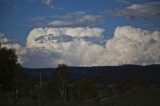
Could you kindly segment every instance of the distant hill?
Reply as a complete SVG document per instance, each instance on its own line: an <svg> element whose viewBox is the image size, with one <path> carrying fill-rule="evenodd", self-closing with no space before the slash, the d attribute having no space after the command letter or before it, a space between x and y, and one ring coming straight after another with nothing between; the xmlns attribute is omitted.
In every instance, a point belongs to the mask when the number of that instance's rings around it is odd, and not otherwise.
<svg viewBox="0 0 160 106"><path fill-rule="evenodd" d="M106 66L88 67L69 67L70 72L71 74L72 80L87 79L95 81L104 82L106 83L121 82L125 81L129 79L136 78L147 79L153 82L159 83L160 81L160 65L150 65L146 66L130 65L124 65L122 66ZM42 74L43 81L44 80L49 79L51 75L55 68L44 68L38 69L24 68L24 70L27 74L36 79L39 79L40 71Z"/></svg>

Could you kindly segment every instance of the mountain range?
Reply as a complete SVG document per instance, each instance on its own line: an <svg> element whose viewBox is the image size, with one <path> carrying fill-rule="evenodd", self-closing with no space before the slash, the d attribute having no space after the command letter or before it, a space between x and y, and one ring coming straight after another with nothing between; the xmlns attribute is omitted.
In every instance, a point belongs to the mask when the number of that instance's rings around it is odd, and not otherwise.
<svg viewBox="0 0 160 106"><path fill-rule="evenodd" d="M150 65L146 66L132 65L114 66L106 66L88 67L69 67L69 70L72 80L87 79L94 81L98 81L108 83L118 82L122 82L126 81L130 79L135 80L148 80L154 83L159 83L160 81L160 65L158 64L156 65ZM42 74L42 79L45 80L50 78L52 74L52 72L56 69L54 68L42 68L36 69L28 68L24 68L25 73L26 73L30 76L36 79L39 79L40 73Z"/></svg>

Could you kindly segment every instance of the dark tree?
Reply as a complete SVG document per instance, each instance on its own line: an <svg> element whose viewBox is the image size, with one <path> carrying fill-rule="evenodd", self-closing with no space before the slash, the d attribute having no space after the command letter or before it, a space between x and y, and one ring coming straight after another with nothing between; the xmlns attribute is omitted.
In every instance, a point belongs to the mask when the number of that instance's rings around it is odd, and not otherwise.
<svg viewBox="0 0 160 106"><path fill-rule="evenodd" d="M49 92L53 91L51 92L53 92L52 97L54 97L54 98L62 103L66 102L68 93L68 89L70 78L69 70L67 66L63 64L60 64L55 70L52 75L52 77L48 84Z"/></svg>
<svg viewBox="0 0 160 106"><path fill-rule="evenodd" d="M13 49L9 49L3 48L0 47L0 84L3 91L9 91L13 90L14 82L13 84L14 80L14 73L17 66L17 57L14 50Z"/></svg>
<svg viewBox="0 0 160 106"><path fill-rule="evenodd" d="M26 95L29 91L29 90L31 87L31 82L29 82L29 77L23 72L23 68L21 66L17 61L17 57L15 52L16 51L12 49L2 48L0 45L0 88L2 91L3 92L8 92L13 93L13 99L15 104L16 102L20 96L22 96Z"/></svg>
<svg viewBox="0 0 160 106"><path fill-rule="evenodd" d="M13 81L14 87L13 85L14 98L16 102L20 97L30 96L29 91L30 93L30 91L33 87L33 82L28 75L27 75L22 71L23 69L20 64L17 64L15 68L14 75L13 73L14 77Z"/></svg>

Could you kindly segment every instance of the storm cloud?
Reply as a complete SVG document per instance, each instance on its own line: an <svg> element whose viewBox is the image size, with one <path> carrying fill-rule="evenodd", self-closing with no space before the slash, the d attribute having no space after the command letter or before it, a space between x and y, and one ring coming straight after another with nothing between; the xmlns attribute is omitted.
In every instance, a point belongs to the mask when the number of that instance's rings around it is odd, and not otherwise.
<svg viewBox="0 0 160 106"><path fill-rule="evenodd" d="M34 68L55 67L59 64L63 63L72 66L111 66L129 64L145 65L156 64L160 64L160 31L150 31L137 28L129 26L125 26L121 27L120 26L115 29L114 36L110 39L104 39L103 36L105 30L101 28L81 27L71 28L73 27L55 28L36 28L32 30L27 38L26 47L22 47L17 43L9 43L9 40L2 34L0 34L1 42L3 47L7 47L7 48L11 47L16 49L16 53L18 56L19 63L20 63L25 67ZM98 43L103 40L104 44ZM94 42L95 38L98 42Z"/></svg>
<svg viewBox="0 0 160 106"><path fill-rule="evenodd" d="M112 65L135 64L140 65L159 64L160 62L160 32L158 31L152 31L142 30L142 29L129 26L125 26L123 27L117 27L115 30L113 38L106 40L104 45L94 42L91 41L93 40L86 40L83 38L87 36L90 38L95 37L96 35L97 39L98 39L102 37L104 30L105 29L97 28L92 28L88 27L84 28L73 28L69 27L65 28L50 28L42 29L44 28L33 29L30 33L27 40L27 47L25 47L31 51L24 55L25 56L32 61L26 61L23 66L30 67L54 67L58 65L56 64L64 63L71 66L101 66ZM58 41L58 39L50 39L58 36L63 37L60 39L66 39L65 36L71 38L73 38L67 41ZM41 41L40 43L38 40L34 40L39 37L44 36L40 39Z"/></svg>

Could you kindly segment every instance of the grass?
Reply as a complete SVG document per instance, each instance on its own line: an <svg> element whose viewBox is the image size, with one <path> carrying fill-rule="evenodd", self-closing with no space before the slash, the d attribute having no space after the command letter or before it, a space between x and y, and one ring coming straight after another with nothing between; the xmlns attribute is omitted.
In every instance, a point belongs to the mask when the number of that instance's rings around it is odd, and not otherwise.
<svg viewBox="0 0 160 106"><path fill-rule="evenodd" d="M101 102L97 103L96 101L92 101L88 103L79 103L71 102L61 105L63 104L55 104L52 102L50 102L43 104L43 101L40 102L39 101L37 106L160 106L160 88L152 87L142 87L144 88L140 88L136 90L130 94L129 95L121 96L114 98ZM20 103L14 106L35 106L35 104L31 103L30 105L29 101L27 105L23 103L22 104ZM7 106L12 106L10 105L4 105ZM2 106L4 106L3 104Z"/></svg>
<svg viewBox="0 0 160 106"><path fill-rule="evenodd" d="M160 106L160 88L150 87L142 87L144 88L139 88L141 89L137 90L130 94L125 96L119 97L116 98L111 100L112 102L113 100L113 105L116 106Z"/></svg>

